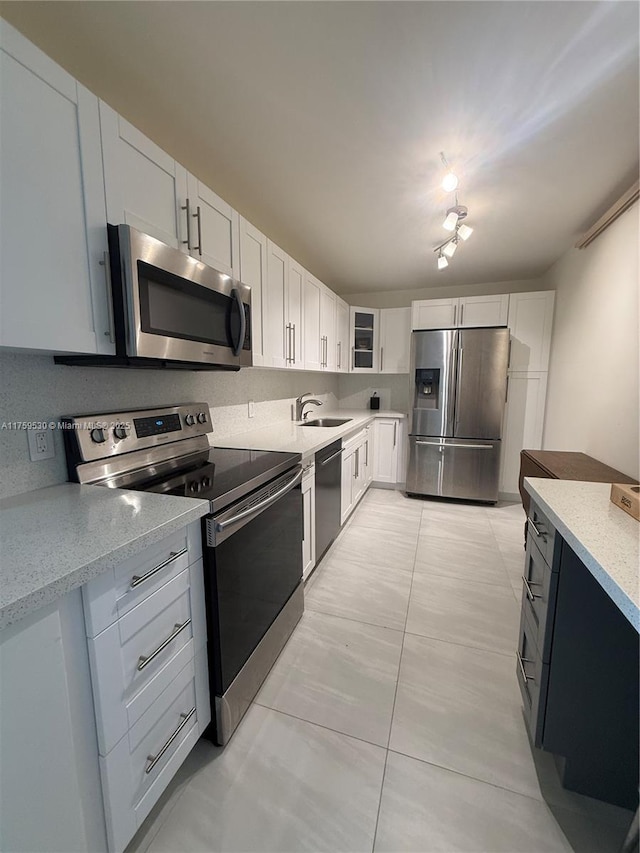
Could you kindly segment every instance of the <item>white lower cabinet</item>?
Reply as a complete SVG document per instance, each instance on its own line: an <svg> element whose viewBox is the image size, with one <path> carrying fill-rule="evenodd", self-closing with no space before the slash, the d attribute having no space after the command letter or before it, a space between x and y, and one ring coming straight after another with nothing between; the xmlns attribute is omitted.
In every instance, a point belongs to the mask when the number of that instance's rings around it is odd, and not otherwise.
<svg viewBox="0 0 640 853"><path fill-rule="evenodd" d="M404 418L375 418L374 425L373 481L386 484L396 484L402 480L403 470L403 455L402 451L404 424Z"/></svg>
<svg viewBox="0 0 640 853"><path fill-rule="evenodd" d="M53 851L106 851L107 846L90 676L81 593L78 588L62 598L0 631L0 850L27 853L49 853Z"/></svg>
<svg viewBox="0 0 640 853"><path fill-rule="evenodd" d="M124 849L210 720L201 535L199 523L194 523L88 583L83 590L108 843L110 853Z"/></svg>
<svg viewBox="0 0 640 853"><path fill-rule="evenodd" d="M354 436L348 439L343 444L341 487L341 525L345 522L364 494L371 481L371 461L373 456L371 447L372 429L368 425Z"/></svg>
<svg viewBox="0 0 640 853"><path fill-rule="evenodd" d="M315 465L313 459L303 466L303 474L301 484L303 507L303 539L302 543L303 561L303 581L307 578L315 566Z"/></svg>

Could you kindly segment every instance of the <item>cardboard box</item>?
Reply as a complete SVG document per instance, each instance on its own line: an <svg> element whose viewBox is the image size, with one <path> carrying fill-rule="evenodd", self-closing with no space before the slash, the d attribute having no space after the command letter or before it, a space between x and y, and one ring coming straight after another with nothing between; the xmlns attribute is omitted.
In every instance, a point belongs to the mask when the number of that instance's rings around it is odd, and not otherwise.
<svg viewBox="0 0 640 853"><path fill-rule="evenodd" d="M612 484L611 489L610 500L634 518L640 521L640 485Z"/></svg>

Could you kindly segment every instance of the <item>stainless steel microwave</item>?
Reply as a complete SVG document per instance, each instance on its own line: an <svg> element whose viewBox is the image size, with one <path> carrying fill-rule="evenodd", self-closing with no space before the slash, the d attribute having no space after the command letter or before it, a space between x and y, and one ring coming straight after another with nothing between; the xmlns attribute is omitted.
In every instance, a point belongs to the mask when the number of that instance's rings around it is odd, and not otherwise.
<svg viewBox="0 0 640 853"><path fill-rule="evenodd" d="M249 287L166 244L127 225L108 225L114 327L116 346L115 366L152 367L182 367L188 369L238 369L252 364L251 335L251 291ZM105 365L110 357L103 357Z"/></svg>

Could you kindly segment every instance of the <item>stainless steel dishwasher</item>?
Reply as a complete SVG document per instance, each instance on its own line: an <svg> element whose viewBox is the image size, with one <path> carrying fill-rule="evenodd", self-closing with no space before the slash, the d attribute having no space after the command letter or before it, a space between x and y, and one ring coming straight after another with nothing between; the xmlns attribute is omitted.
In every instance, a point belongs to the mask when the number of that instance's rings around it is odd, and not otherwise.
<svg viewBox="0 0 640 853"><path fill-rule="evenodd" d="M316 562L318 562L335 538L340 530L340 522L342 440L338 440L315 453L315 501L316 523Z"/></svg>

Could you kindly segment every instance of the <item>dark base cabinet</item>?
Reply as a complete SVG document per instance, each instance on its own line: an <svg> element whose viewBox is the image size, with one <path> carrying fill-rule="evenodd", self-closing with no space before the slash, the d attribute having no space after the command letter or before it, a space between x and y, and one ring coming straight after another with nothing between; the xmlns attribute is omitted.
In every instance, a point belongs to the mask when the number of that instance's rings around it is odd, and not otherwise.
<svg viewBox="0 0 640 853"><path fill-rule="evenodd" d="M529 531L524 569L522 607L517 663L517 675L523 701L525 719L533 745L557 755L563 785L568 789L630 809L638 806L640 706L640 646L638 633L571 548L554 529L545 515L532 500L529 513Z"/></svg>
<svg viewBox="0 0 640 853"><path fill-rule="evenodd" d="M569 789L631 809L638 805L639 761L639 645L637 632L615 605L569 546L563 542L561 560L543 738L543 748L564 757L563 784Z"/></svg>

